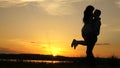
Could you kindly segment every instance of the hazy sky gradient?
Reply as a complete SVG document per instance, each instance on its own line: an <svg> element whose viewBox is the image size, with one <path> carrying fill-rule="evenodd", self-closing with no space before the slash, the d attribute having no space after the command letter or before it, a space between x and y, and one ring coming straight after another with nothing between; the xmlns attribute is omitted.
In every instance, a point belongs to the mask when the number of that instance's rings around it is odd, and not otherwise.
<svg viewBox="0 0 120 68"><path fill-rule="evenodd" d="M96 45L94 51L95 56L99 56L106 57L113 55L120 57L120 37L119 39L120 31L120 0L0 0L0 53L25 53L44 54L53 54L67 56L85 56L85 49L87 47L79 46L75 51L74 49L70 47L71 43L71 42L74 38L79 39L83 39L81 36L81 29L83 25L82 19L83 17L83 12L87 5L92 5L96 8L101 10L102 12L101 18L102 20L102 24L100 36L99 36L97 44L102 44L100 45ZM107 43L110 45L103 45Z"/></svg>

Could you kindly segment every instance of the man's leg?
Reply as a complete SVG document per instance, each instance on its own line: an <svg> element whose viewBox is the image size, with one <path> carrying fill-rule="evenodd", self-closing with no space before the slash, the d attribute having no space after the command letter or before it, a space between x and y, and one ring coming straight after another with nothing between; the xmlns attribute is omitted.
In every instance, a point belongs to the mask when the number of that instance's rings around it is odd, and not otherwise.
<svg viewBox="0 0 120 68"><path fill-rule="evenodd" d="M89 63L91 67L94 68L96 67L95 59L92 51L93 51L93 49L97 40L97 37L94 37L90 38L87 44L88 44L87 47L86 53L87 55L88 65Z"/></svg>
<svg viewBox="0 0 120 68"><path fill-rule="evenodd" d="M88 65L90 65L91 68L95 68L96 67L94 55L93 55L92 51L94 47L95 46L89 46L88 44L87 48L87 52L86 50L87 55L87 59Z"/></svg>

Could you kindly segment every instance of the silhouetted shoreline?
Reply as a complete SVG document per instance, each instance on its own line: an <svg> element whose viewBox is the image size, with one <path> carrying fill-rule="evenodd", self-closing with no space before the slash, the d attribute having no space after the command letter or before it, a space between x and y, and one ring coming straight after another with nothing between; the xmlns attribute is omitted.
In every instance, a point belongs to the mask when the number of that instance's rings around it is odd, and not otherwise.
<svg viewBox="0 0 120 68"><path fill-rule="evenodd" d="M72 57L58 56L49 55L35 54L0 54L0 62L3 61L17 60L14 62L23 62L25 60L36 60L49 61L66 61L75 63L79 62L77 63L85 63L86 62L86 58L84 57ZM118 65L120 64L120 59L113 56L112 57L106 58L96 58L96 62L99 63L115 64L119 64Z"/></svg>
<svg viewBox="0 0 120 68"><path fill-rule="evenodd" d="M67 67L72 68L78 68L80 67L85 68L89 68L88 64L87 66L86 63L86 58L84 57L72 57L56 56L48 55L32 54L0 54L0 68L69 68ZM114 57L106 58L95 58L96 60L96 66L99 68L104 68L102 67L109 68L120 68L120 59L117 58L113 56ZM30 62L32 61L43 61L41 62ZM46 61L50 61L49 63L47 62L43 62ZM15 60L16 61L11 61L11 60ZM28 61L29 62L24 62L24 61Z"/></svg>
<svg viewBox="0 0 120 68"><path fill-rule="evenodd" d="M79 59L81 57L72 57L58 56L49 55L35 54L0 54L0 59L4 59L9 60L10 59L23 60L57 60L61 61L64 60L71 61Z"/></svg>

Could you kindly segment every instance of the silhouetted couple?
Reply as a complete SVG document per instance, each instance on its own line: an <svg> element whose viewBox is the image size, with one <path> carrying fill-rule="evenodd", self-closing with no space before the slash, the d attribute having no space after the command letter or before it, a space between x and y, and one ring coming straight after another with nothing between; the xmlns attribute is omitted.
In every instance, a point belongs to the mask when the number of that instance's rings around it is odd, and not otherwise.
<svg viewBox="0 0 120 68"><path fill-rule="evenodd" d="M82 29L82 36L84 40L83 42L83 40L79 40L73 39L71 46L72 48L73 46L75 50L79 43L80 44L86 46L87 46L86 52L88 61L88 63L93 64L95 64L94 57L93 53L92 52L96 42L97 42L97 36L99 35L100 31L101 22L100 19L101 21L100 14L101 16L101 11L97 9L96 10L93 6L89 5L90 6L87 6L84 12L84 16L83 19L84 25Z"/></svg>

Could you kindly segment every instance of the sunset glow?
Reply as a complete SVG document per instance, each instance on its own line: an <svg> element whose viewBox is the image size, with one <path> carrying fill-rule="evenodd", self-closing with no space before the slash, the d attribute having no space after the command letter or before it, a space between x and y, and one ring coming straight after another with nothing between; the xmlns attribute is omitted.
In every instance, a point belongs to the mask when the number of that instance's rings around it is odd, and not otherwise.
<svg viewBox="0 0 120 68"><path fill-rule="evenodd" d="M57 56L59 53L59 49L54 47L52 47L51 50L53 56Z"/></svg>
<svg viewBox="0 0 120 68"><path fill-rule="evenodd" d="M119 57L120 57L120 37L119 39L120 31L120 0L4 0L0 0L0 53L17 54L21 53L30 54L41 54L57 56L57 55L73 57L86 56L86 47L84 46L79 45L76 49L72 48L71 47L71 43L73 39L82 40L83 40L81 33L81 30L83 26L83 16L85 8L89 5L93 5L96 9L100 9L102 11L101 18L101 24L102 22L100 34L98 37L97 45L95 47L93 51L95 56L99 57L108 57L113 55Z"/></svg>

